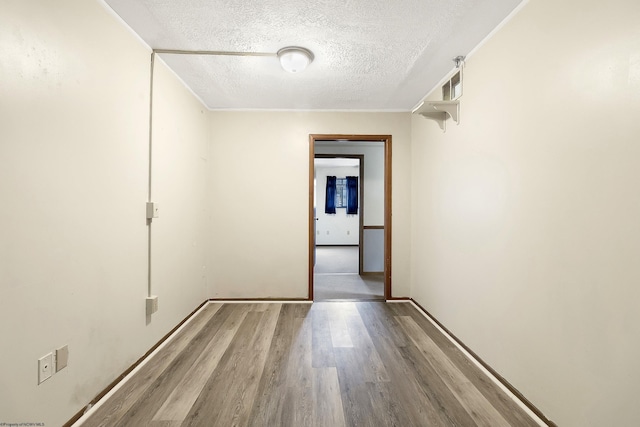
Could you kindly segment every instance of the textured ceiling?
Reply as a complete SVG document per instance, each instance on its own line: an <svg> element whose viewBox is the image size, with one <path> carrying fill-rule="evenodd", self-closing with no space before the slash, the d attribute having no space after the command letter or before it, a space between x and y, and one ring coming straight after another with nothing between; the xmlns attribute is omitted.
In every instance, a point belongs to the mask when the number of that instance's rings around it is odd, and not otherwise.
<svg viewBox="0 0 640 427"><path fill-rule="evenodd" d="M305 47L315 54L314 62L303 72L292 75L282 70L276 57L192 56L161 54L162 58L204 102L211 109L264 109L408 111L412 109L453 67L452 58L469 52L519 4L520 0L239 0L104 0L153 49L206 50L252 52L275 52L283 47L293 45Z"/></svg>

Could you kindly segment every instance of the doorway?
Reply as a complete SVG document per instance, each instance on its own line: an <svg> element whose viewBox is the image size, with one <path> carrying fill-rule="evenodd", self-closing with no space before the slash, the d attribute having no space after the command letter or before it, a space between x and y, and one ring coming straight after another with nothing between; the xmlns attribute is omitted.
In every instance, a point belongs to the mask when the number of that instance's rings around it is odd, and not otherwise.
<svg viewBox="0 0 640 427"><path fill-rule="evenodd" d="M378 300L384 298L383 279L382 268L378 268L380 274L370 273L364 275L363 226L365 214L364 185L366 178L364 174L364 154L327 154L332 150L331 145L323 146L324 141L316 141L316 150L314 162L315 189L314 194L315 228L314 301L339 300ZM374 146L368 150L375 150Z"/></svg>
<svg viewBox="0 0 640 427"><path fill-rule="evenodd" d="M309 224L309 300L343 299L391 299L391 135L310 135ZM359 182L359 204L358 215L346 215L338 209L328 211L331 215L325 215L325 198L329 190L325 187L328 174L339 182L343 175L356 172L326 167L344 165L354 166L356 160ZM366 170L371 174L367 177L364 166L369 156L369 161ZM321 162L324 169L316 168L316 162ZM353 235L353 230L357 226L357 236Z"/></svg>

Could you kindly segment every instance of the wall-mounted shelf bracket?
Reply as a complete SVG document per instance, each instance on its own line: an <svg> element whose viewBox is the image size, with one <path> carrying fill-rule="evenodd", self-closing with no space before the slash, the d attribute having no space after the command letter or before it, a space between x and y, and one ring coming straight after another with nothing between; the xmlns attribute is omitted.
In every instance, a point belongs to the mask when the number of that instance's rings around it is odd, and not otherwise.
<svg viewBox="0 0 640 427"><path fill-rule="evenodd" d="M413 111L414 114L418 114L426 118L435 120L443 131L446 131L446 121L449 116L457 125L459 121L460 104L459 100L453 100L451 101L425 101Z"/></svg>

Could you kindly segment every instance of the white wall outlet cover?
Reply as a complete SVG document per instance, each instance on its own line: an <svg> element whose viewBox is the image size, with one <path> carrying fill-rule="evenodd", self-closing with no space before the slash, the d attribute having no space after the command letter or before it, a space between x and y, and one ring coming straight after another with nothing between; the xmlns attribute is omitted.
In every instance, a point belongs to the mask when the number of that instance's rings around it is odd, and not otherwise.
<svg viewBox="0 0 640 427"><path fill-rule="evenodd" d="M61 347L56 350L56 372L58 372L67 366L68 362L68 346L66 345L62 347Z"/></svg>
<svg viewBox="0 0 640 427"><path fill-rule="evenodd" d="M49 353L38 360L38 384L40 384L49 378L53 375L53 353Z"/></svg>

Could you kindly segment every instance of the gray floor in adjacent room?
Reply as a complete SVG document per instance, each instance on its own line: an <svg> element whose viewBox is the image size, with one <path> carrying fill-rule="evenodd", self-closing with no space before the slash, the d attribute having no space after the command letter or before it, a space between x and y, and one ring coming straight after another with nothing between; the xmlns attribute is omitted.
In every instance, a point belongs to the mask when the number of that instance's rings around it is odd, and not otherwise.
<svg viewBox="0 0 640 427"><path fill-rule="evenodd" d="M358 275L359 259L359 248L355 246L316 246L316 262L314 270L314 300L335 300L356 299L360 300L367 299L384 299L384 279L383 274L367 274L362 276Z"/></svg>

